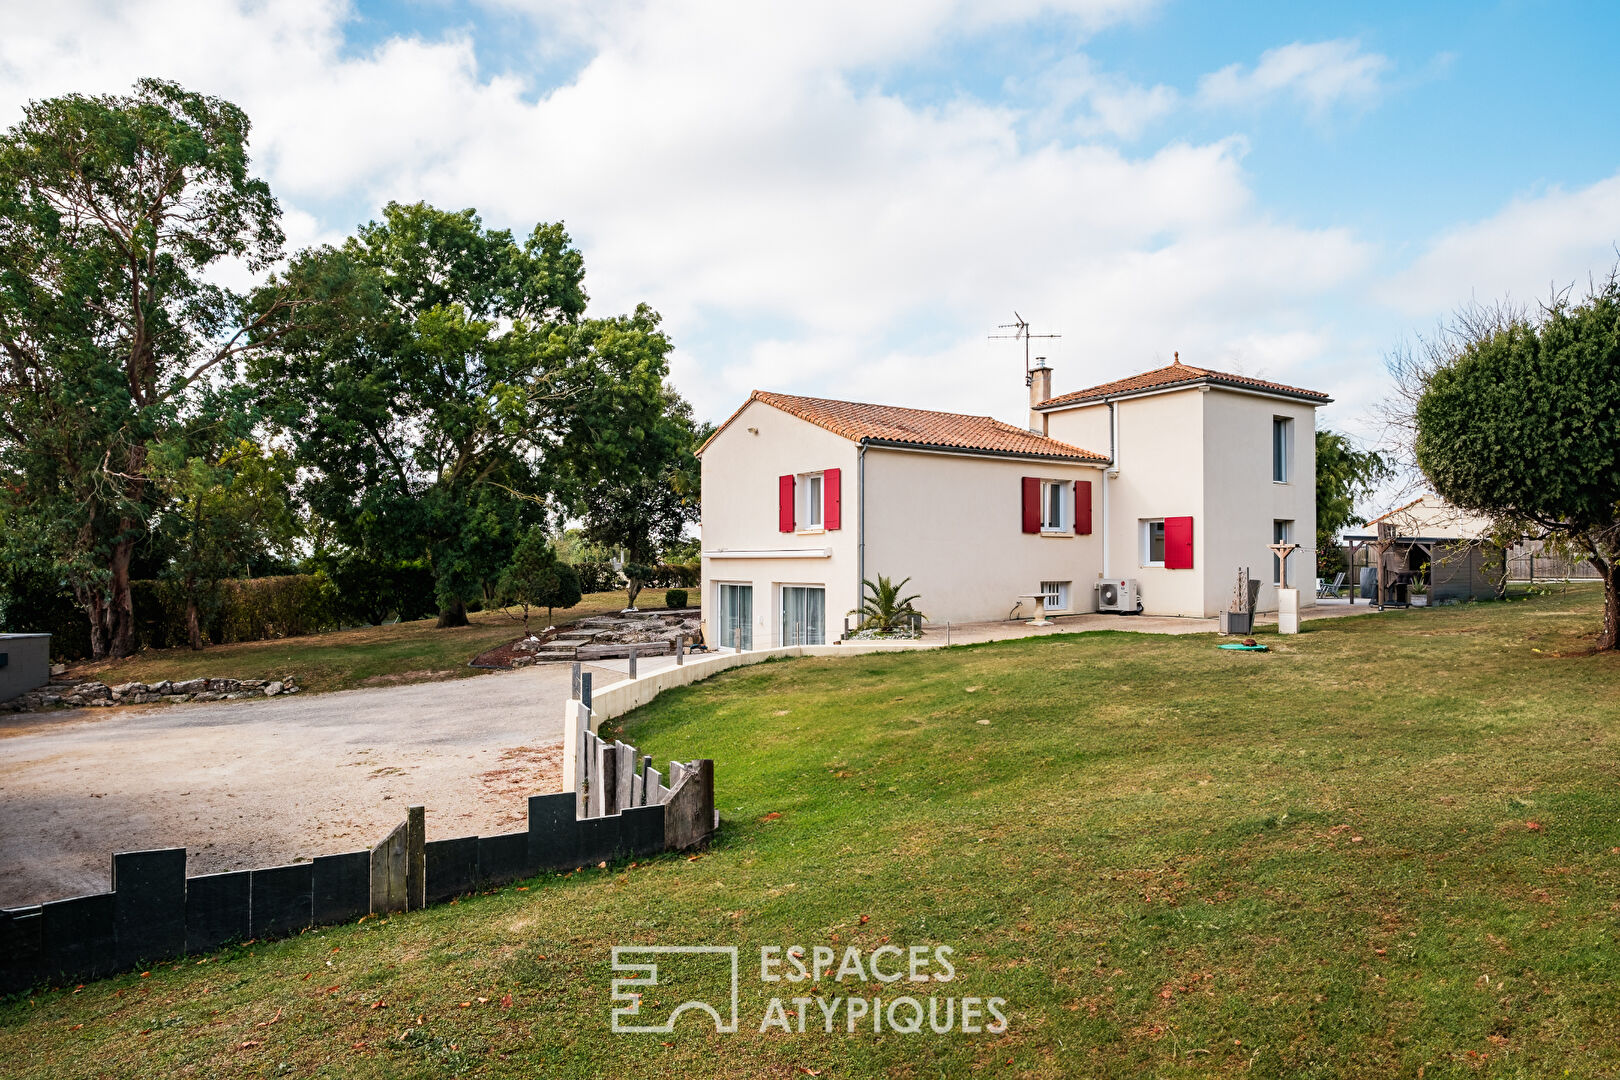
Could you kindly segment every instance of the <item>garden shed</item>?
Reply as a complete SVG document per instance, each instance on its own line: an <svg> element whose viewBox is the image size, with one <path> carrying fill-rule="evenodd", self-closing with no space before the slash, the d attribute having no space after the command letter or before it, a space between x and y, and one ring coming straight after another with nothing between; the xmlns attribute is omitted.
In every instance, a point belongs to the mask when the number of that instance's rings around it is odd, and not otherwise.
<svg viewBox="0 0 1620 1080"><path fill-rule="evenodd" d="M1359 551L1363 556L1355 584L1357 594L1385 605L1408 603L1414 593L1426 594L1429 604L1499 597L1506 572L1505 551L1490 539L1489 521L1456 508L1433 495L1425 495L1368 522L1371 532L1346 535L1350 567L1357 569Z"/></svg>

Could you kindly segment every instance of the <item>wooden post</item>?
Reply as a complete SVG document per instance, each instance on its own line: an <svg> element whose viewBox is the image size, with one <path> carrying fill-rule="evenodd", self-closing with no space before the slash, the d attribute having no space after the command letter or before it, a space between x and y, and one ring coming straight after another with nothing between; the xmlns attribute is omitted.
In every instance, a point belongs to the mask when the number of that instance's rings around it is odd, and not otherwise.
<svg viewBox="0 0 1620 1080"><path fill-rule="evenodd" d="M399 824L377 845L370 850L370 910L374 915L406 910L407 904L407 844L408 821Z"/></svg>
<svg viewBox="0 0 1620 1080"><path fill-rule="evenodd" d="M618 754L616 746L603 742L600 746L599 756L600 768L593 777L592 792L592 817L610 816L616 812L615 808L618 802Z"/></svg>
<svg viewBox="0 0 1620 1080"><path fill-rule="evenodd" d="M742 631L740 627L734 628L734 650L739 653L742 651L741 643L742 637Z"/></svg>
<svg viewBox="0 0 1620 1080"><path fill-rule="evenodd" d="M426 906L425 852L425 806L412 806L407 809L406 905L408 910L420 910Z"/></svg>
<svg viewBox="0 0 1620 1080"><path fill-rule="evenodd" d="M638 671L638 651L637 647L632 645L628 650L628 677L633 680L637 677Z"/></svg>
<svg viewBox="0 0 1620 1080"><path fill-rule="evenodd" d="M581 692L582 664L577 661L572 663L571 672L571 700L579 700Z"/></svg>
<svg viewBox="0 0 1620 1080"><path fill-rule="evenodd" d="M675 662L676 666L682 666L684 663L684 635L678 635L675 641Z"/></svg>
<svg viewBox="0 0 1620 1080"><path fill-rule="evenodd" d="M592 672L582 672L580 678L580 689L579 700L589 710L592 706Z"/></svg>

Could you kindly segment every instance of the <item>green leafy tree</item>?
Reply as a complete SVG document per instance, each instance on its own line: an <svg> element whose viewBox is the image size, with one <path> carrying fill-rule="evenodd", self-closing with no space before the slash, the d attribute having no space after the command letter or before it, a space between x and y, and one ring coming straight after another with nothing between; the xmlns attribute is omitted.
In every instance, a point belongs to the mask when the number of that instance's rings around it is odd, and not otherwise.
<svg viewBox="0 0 1620 1080"><path fill-rule="evenodd" d="M1316 455L1316 546L1318 554L1318 574L1329 577L1343 568L1338 539L1340 532L1347 527L1364 524L1366 519L1356 512L1357 502L1367 497L1382 483L1392 478L1395 472L1379 452L1360 450L1346 435L1319 428L1315 433Z"/></svg>
<svg viewBox="0 0 1620 1080"><path fill-rule="evenodd" d="M520 244L505 230L486 230L473 210L450 213L421 204L390 206L342 246L300 253L275 286L331 297L318 318L254 361L250 370L308 475L301 492L338 544L395 559L427 558L433 569L442 626L465 625L467 601L489 595L527 527L578 499L577 475L595 475L602 462L632 460L637 419L661 403L668 347L650 310L612 319L585 319L582 258L560 225L541 224Z"/></svg>
<svg viewBox="0 0 1620 1080"><path fill-rule="evenodd" d="M0 138L0 490L9 560L38 566L67 581L89 621L93 656L125 656L135 648L130 565L163 498L149 461L154 447L173 438L176 427L199 422L209 382L228 382L239 359L295 324L294 310L307 301L279 288L265 292L253 312L243 311L242 298L210 279L211 270L224 259L258 272L281 256L277 205L264 181L249 175L247 116L229 102L189 92L170 82L145 78L127 96L66 96L27 104L22 121Z"/></svg>
<svg viewBox="0 0 1620 1080"><path fill-rule="evenodd" d="M902 596L901 592L909 582L909 577L896 584L881 574L876 583L863 579L863 598L861 606L849 613L861 617L856 629L892 632L906 627L914 620L923 620L927 618L913 606L919 595Z"/></svg>
<svg viewBox="0 0 1620 1080"><path fill-rule="evenodd" d="M298 532L298 522L291 509L290 490L293 468L285 452L267 452L250 440L240 439L215 457L181 457L180 447L161 447L152 455L157 484L168 497L164 510L153 520L154 533L168 540L173 555L161 576L178 584L186 598L187 637L192 650L203 648L202 624L217 603L217 585L229 577L251 577L254 564L277 560L287 553Z"/></svg>
<svg viewBox="0 0 1620 1080"><path fill-rule="evenodd" d="M622 552L621 571L626 578L628 607L633 608L662 551L680 541L688 525L698 519L700 472L695 451L709 429L693 425L690 407L671 390L662 389L656 399L627 403L626 418L632 425L611 442L599 445L587 463L591 471L583 486L585 536L594 543Z"/></svg>
<svg viewBox="0 0 1620 1080"><path fill-rule="evenodd" d="M501 579L500 595L503 605L519 607L525 634L529 633L530 608L546 607L548 627L555 608L570 608L579 603L582 598L579 576L573 567L561 561L555 549L548 541L543 529L531 528L518 543L511 562Z"/></svg>
<svg viewBox="0 0 1620 1080"><path fill-rule="evenodd" d="M1558 295L1534 319L1518 318L1466 342L1453 362L1437 366L1429 373L1415 412L1417 462L1438 494L1456 506L1494 518L1503 536L1530 535L1583 552L1602 575L1605 593L1603 621L1596 648L1614 651L1620 638L1620 284L1613 275L1578 304Z"/></svg>

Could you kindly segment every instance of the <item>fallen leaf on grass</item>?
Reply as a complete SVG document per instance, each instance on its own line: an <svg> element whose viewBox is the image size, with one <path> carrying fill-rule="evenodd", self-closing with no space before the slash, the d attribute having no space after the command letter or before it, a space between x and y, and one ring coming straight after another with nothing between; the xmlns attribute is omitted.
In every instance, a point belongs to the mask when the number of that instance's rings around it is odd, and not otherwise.
<svg viewBox="0 0 1620 1080"><path fill-rule="evenodd" d="M1359 843L1363 842L1363 837L1358 835L1351 837L1351 843Z"/></svg>
<svg viewBox="0 0 1620 1080"><path fill-rule="evenodd" d="M249 1040L238 1044L238 1049L248 1049L260 1046L262 1043L256 1040Z"/></svg>
<svg viewBox="0 0 1620 1080"><path fill-rule="evenodd" d="M512 994L508 993L501 1000L500 1005L504 1008L511 1008L513 1004Z"/></svg>
<svg viewBox="0 0 1620 1080"><path fill-rule="evenodd" d="M379 1000L372 1003L369 1007L370 1009L374 1010L388 1007L387 1002Z"/></svg>
<svg viewBox="0 0 1620 1080"><path fill-rule="evenodd" d="M762 816L759 820L762 821L766 821L775 820L781 818L782 814L779 812L772 811Z"/></svg>
<svg viewBox="0 0 1620 1080"><path fill-rule="evenodd" d="M1542 824L1536 821L1526 821L1526 829L1529 831L1533 831L1538 832L1543 831L1544 828Z"/></svg>

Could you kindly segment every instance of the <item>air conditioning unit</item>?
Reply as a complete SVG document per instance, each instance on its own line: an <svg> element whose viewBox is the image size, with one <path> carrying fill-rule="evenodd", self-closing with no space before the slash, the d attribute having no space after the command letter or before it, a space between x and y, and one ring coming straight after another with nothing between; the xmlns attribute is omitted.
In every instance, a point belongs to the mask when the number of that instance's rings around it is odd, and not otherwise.
<svg viewBox="0 0 1620 1080"><path fill-rule="evenodd" d="M1122 614L1140 614L1142 610L1137 579L1132 579L1099 581L1096 586L1098 593L1098 611Z"/></svg>

